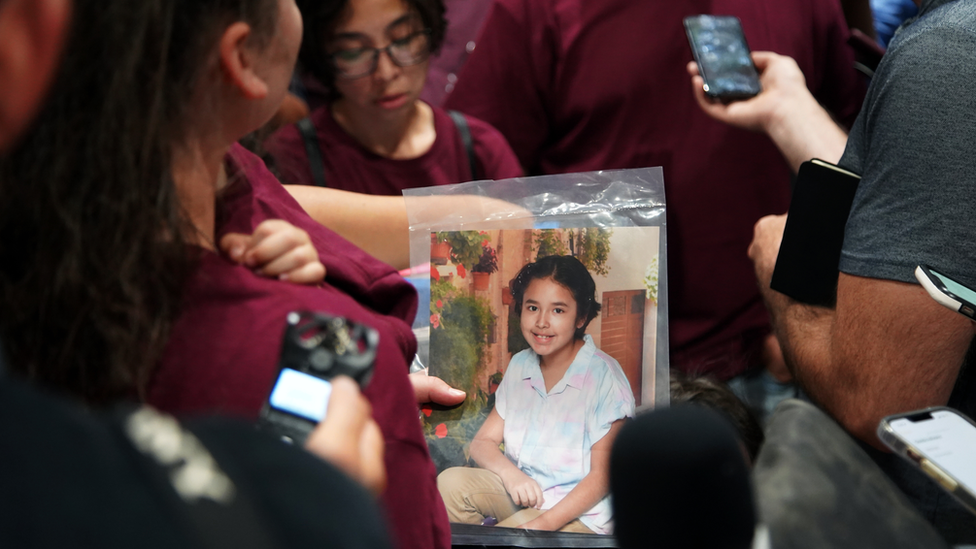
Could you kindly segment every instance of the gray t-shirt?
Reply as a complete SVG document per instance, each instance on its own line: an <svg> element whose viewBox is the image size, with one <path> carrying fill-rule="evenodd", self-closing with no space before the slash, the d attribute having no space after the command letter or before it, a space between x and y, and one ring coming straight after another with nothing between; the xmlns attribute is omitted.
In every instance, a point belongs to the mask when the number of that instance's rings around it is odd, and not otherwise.
<svg viewBox="0 0 976 549"><path fill-rule="evenodd" d="M914 268L923 262L966 284L976 288L976 0L936 1L925 2L920 17L897 35L874 77L861 112L854 125L840 165L862 176L848 222L839 266L841 271L853 275L915 283Z"/></svg>
<svg viewBox="0 0 976 549"><path fill-rule="evenodd" d="M918 264L928 264L967 285L976 287L976 0L926 0L917 19L897 33L873 79L860 114L853 127L840 165L862 176L847 224L839 268L841 272L858 276L915 283L914 270ZM950 543L976 542L976 518L930 480L897 456L864 447ZM976 411L976 391L972 361L968 359L948 404L972 416Z"/></svg>

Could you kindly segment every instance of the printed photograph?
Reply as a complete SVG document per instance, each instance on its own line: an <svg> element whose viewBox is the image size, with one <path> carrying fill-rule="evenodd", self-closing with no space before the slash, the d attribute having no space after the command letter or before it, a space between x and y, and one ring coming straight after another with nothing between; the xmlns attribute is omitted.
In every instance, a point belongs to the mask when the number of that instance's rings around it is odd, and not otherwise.
<svg viewBox="0 0 976 549"><path fill-rule="evenodd" d="M429 373L468 393L463 405L449 409L423 408L424 432L439 472L438 485L452 522L598 534L613 533L606 477L610 445L626 418L632 417L637 406L653 404L657 331L659 227L630 227L436 232L431 237Z"/></svg>

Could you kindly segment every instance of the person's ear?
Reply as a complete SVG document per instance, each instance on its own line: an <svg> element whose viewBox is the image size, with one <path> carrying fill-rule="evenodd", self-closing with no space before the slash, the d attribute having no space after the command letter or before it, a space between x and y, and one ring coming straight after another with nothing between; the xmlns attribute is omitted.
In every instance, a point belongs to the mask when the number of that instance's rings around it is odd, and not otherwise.
<svg viewBox="0 0 976 549"><path fill-rule="evenodd" d="M0 150L10 144L29 122L45 95L49 83L58 66L59 55L70 17L71 0L0 0Z"/></svg>
<svg viewBox="0 0 976 549"><path fill-rule="evenodd" d="M269 88L265 80L255 71L259 52L248 43L253 31L249 24L242 22L236 22L227 28L221 38L219 45L220 65L225 76L233 87L237 88L246 99L262 99L268 95Z"/></svg>

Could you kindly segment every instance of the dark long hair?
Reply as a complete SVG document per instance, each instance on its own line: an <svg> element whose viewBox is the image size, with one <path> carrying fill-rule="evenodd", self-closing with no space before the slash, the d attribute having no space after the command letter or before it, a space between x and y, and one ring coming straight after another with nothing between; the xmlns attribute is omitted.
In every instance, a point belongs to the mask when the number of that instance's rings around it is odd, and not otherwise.
<svg viewBox="0 0 976 549"><path fill-rule="evenodd" d="M311 72L328 90L331 101L339 98L334 85L336 74L335 68L325 49L346 11L349 5L349 0L296 0L302 15L305 28L299 58L302 67ZM410 10L418 14L425 28L430 30L430 50L433 55L438 52L443 42L448 22L444 16L445 10L443 0L402 0Z"/></svg>
<svg viewBox="0 0 976 549"><path fill-rule="evenodd" d="M535 262L526 264L509 283L510 291L513 297L514 307L517 316L521 316L524 294L532 280L552 278L556 282L568 289L572 294L577 306L577 322L583 320L583 325L575 330L574 335L575 339L582 339L589 324L599 313L602 307L596 299L596 291L595 282L586 267L575 257L554 255L538 258Z"/></svg>
<svg viewBox="0 0 976 549"><path fill-rule="evenodd" d="M211 53L226 24L236 20L252 21L256 35L268 35L276 24L276 0L78 0L74 4L71 34L52 91L33 128L10 155L0 159L0 331L13 369L35 379L77 393L93 404L142 392L158 362L179 309L182 287L192 263L184 237L193 228L181 207L170 170L174 145L185 135L187 101L207 68L217 61Z"/></svg>

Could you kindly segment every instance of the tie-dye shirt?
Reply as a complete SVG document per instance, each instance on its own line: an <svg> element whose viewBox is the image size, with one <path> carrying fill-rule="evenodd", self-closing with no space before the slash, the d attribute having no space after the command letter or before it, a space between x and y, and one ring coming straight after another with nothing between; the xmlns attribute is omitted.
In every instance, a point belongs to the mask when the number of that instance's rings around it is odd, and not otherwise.
<svg viewBox="0 0 976 549"><path fill-rule="evenodd" d="M586 334L583 346L563 377L547 395L538 355L530 349L517 353L512 359L496 394L495 409L504 421L503 438L506 456L541 486L544 498L542 509L550 509L570 492L590 470L590 448L608 433L613 422L634 415L635 401L628 381L617 361L597 348L590 336ZM611 511L609 497L605 497L591 509L579 517L583 524L597 533L611 533Z"/></svg>

